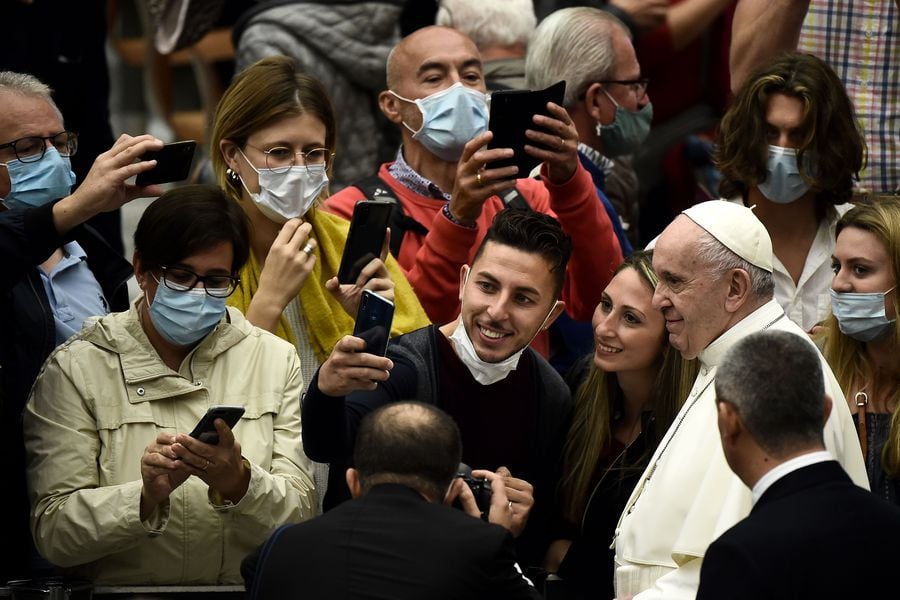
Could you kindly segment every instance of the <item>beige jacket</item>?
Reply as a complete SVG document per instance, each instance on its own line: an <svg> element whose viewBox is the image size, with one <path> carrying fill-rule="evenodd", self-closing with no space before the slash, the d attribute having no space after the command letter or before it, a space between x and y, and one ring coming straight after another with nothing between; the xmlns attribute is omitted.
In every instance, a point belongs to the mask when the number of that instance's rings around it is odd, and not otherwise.
<svg viewBox="0 0 900 600"><path fill-rule="evenodd" d="M248 323L238 310L230 308L224 320L190 353L176 373L162 362L141 328L136 308L142 297L126 312L108 315L64 344L47 361L33 388L24 416L29 491L32 507L32 530L39 552L52 562L103 584L240 584L239 562L282 523L297 522L312 516L316 502L311 475L311 463L302 451L300 408L302 382L299 360L292 345ZM211 404L245 405L246 412L235 428L235 436L252 470L248 492L237 504L215 505L209 497L207 485L197 477L189 477L147 521L139 521L141 485L140 461L145 447L161 432L189 432Z"/></svg>

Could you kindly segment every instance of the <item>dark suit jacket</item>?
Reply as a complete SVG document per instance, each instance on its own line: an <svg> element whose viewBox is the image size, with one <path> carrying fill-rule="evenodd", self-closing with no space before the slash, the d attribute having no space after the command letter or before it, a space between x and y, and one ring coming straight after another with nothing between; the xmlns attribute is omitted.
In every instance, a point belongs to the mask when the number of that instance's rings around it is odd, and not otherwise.
<svg viewBox="0 0 900 600"><path fill-rule="evenodd" d="M485 523L451 507L428 502L409 487L393 484L377 485L361 498L344 503L325 514L304 523L279 528L263 546L244 560L242 568L250 600L276 599L335 600L366 598L392 600L425 600L494 598L535 599L542 597L523 578L517 568L512 535L501 527Z"/></svg>
<svg viewBox="0 0 900 600"><path fill-rule="evenodd" d="M896 597L897 586L891 575L900 555L900 509L865 490L855 486L837 462L827 461L797 470L776 481L761 497L748 517L727 531L709 547L702 566L698 600L835 599Z"/></svg>

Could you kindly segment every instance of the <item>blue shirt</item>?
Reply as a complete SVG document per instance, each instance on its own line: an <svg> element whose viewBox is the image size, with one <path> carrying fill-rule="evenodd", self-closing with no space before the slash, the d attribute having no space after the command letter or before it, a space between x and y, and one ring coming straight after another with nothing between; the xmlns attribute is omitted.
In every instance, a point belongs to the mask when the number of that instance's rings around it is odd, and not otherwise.
<svg viewBox="0 0 900 600"><path fill-rule="evenodd" d="M103 294L102 289L88 266L84 250L75 242L69 242L62 247L64 257L47 273L42 267L38 269L54 318L57 344L61 344L82 328L84 322L88 317L106 315L109 311L109 305Z"/></svg>

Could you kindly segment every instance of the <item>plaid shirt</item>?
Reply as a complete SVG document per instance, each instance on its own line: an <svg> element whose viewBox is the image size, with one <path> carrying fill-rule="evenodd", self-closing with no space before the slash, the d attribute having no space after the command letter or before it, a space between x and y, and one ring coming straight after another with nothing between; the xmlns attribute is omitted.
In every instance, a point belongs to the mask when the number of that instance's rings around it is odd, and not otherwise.
<svg viewBox="0 0 900 600"><path fill-rule="evenodd" d="M890 192L900 189L900 10L896 0L812 0L803 26L798 50L816 55L830 64L843 82L856 110L868 148L868 167L861 173L860 192Z"/></svg>

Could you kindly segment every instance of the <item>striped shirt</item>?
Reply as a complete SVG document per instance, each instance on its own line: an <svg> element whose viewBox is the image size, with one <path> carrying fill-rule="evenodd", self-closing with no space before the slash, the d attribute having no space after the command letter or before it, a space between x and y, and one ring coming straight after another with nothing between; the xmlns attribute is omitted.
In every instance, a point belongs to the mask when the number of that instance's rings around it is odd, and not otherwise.
<svg viewBox="0 0 900 600"><path fill-rule="evenodd" d="M827 62L842 80L853 103L868 147L868 165L862 173L858 191L873 193L900 190L900 10L896 0L812 0L802 30L798 50L816 55Z"/></svg>

